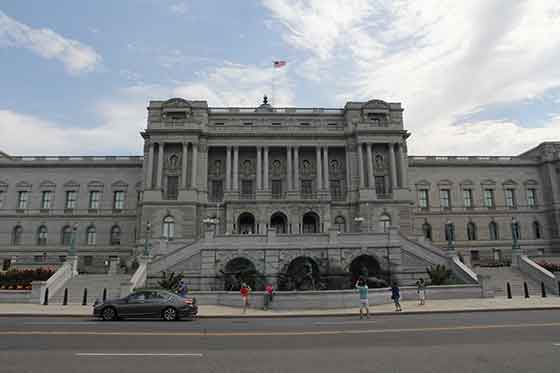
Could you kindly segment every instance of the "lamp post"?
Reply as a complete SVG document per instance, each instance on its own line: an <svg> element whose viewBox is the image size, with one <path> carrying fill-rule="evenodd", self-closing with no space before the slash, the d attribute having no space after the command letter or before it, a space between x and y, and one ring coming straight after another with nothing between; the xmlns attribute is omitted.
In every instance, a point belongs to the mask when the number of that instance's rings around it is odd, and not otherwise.
<svg viewBox="0 0 560 373"><path fill-rule="evenodd" d="M445 226L447 238L448 245L447 247L448 253L453 253L455 248L454 247L454 224L448 219L446 224Z"/></svg>
<svg viewBox="0 0 560 373"><path fill-rule="evenodd" d="M519 224L515 217L512 217L511 227L512 239L512 260L511 264L514 268L519 266L519 258L521 254L521 249L518 241L520 237L519 226Z"/></svg>
<svg viewBox="0 0 560 373"><path fill-rule="evenodd" d="M392 282L391 264L390 257L390 234L391 222L389 221L387 225L384 225L385 228L387 232L387 239L386 252L387 260L388 272L389 286L391 286Z"/></svg>
<svg viewBox="0 0 560 373"><path fill-rule="evenodd" d="M143 256L148 257L150 254L150 247L151 245L149 241L151 230L151 223L148 221L146 224L146 234L144 243Z"/></svg>

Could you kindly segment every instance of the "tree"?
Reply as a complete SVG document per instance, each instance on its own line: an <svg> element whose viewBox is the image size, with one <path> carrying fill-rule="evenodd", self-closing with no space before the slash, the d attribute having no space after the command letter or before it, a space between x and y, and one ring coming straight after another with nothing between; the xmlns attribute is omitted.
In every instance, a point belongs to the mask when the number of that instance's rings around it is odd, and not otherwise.
<svg viewBox="0 0 560 373"><path fill-rule="evenodd" d="M444 265L433 265L429 268L425 269L430 278L431 285L443 285L447 283L450 279L452 272L449 268L448 270Z"/></svg>
<svg viewBox="0 0 560 373"><path fill-rule="evenodd" d="M184 277L184 276L183 272L177 274L174 272L168 272L162 271L162 279L158 281L158 285L162 288L174 292L178 291L180 282Z"/></svg>

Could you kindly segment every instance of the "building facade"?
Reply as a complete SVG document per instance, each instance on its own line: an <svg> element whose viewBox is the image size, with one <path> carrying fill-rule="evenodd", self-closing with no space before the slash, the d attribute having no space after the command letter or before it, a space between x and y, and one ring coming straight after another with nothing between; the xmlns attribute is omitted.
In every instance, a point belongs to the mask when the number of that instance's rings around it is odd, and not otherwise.
<svg viewBox="0 0 560 373"><path fill-rule="evenodd" d="M330 231L348 238L357 251L368 250L367 240L374 234L383 234L395 226L404 238L418 239L428 245L443 248L447 246L444 225L448 220L455 224L454 245L466 264L489 260L506 261L511 253L511 220L516 218L521 228L521 245L532 255L555 253L560 250L560 143L543 143L517 156L498 157L480 156L407 156L407 139L411 134L404 129L402 104L381 101L349 102L342 108L275 108L266 102L255 108L212 108L204 101L173 100L150 102L142 157L13 157L0 152L0 255L6 267L14 263L63 261L74 228L83 271L97 271L112 256L119 256L124 264L140 251L146 240L151 243L154 256L166 257L200 240L212 229L214 237L255 239L235 250L257 250L247 257L270 246L253 244L273 230L278 238L297 239L290 247L300 251ZM204 254L180 270L203 266ZM226 263L217 259L214 247L214 272L225 269ZM405 268L402 256L394 266ZM173 268L181 261L174 261L165 268ZM227 239L220 247L227 253ZM236 255L222 254L231 259Z"/></svg>

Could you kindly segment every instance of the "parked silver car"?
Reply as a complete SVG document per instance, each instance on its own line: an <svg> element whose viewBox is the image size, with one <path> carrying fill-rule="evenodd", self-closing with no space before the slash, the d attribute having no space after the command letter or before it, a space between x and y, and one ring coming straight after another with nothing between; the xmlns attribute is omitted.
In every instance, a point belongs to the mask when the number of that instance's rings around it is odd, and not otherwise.
<svg viewBox="0 0 560 373"><path fill-rule="evenodd" d="M167 321L177 320L181 318L192 318L196 317L198 310L195 298L183 297L165 290L149 289L134 292L123 298L110 300L103 302L96 301L93 307L93 315L107 321L125 318L161 318Z"/></svg>

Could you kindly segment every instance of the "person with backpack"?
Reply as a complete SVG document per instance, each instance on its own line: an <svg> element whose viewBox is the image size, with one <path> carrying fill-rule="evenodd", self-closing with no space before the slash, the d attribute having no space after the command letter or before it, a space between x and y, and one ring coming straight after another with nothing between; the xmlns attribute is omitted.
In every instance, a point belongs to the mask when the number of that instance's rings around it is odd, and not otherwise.
<svg viewBox="0 0 560 373"><path fill-rule="evenodd" d="M369 318L368 297L368 293L369 291L367 283L365 280L360 278L356 283L355 287L358 289L360 302L360 319L363 319L364 316L362 311L365 309L365 318L367 319Z"/></svg>
<svg viewBox="0 0 560 373"><path fill-rule="evenodd" d="M243 313L246 313L249 305L249 297L251 290L251 288L245 283L243 283L240 289L240 293L242 297L243 305Z"/></svg>
<svg viewBox="0 0 560 373"><path fill-rule="evenodd" d="M393 282L392 286L391 287L391 299L392 299L394 303L396 308L395 311L398 312L402 311L402 308L400 304L400 290L396 282Z"/></svg>
<svg viewBox="0 0 560 373"><path fill-rule="evenodd" d="M416 284L417 288L417 292L419 301L419 305L425 305L426 291L426 285L423 278L421 278Z"/></svg>

